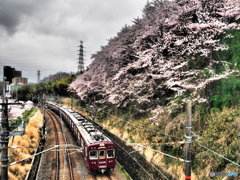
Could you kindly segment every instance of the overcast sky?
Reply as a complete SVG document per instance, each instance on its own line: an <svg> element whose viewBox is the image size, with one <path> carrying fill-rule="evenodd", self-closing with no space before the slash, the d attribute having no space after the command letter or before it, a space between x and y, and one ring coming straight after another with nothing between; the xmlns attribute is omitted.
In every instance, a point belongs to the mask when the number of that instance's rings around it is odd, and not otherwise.
<svg viewBox="0 0 240 180"><path fill-rule="evenodd" d="M78 51L81 39L83 41L85 67L91 63L91 55L100 49L100 46L107 45L107 40L116 35L125 24L131 25L134 18L142 17L142 9L148 0L0 0L0 82L3 78L3 66L11 66L17 70L22 71L22 77L28 78L28 82L37 82L37 70L41 70L41 79L51 74L61 71L66 72L77 72Z"/></svg>

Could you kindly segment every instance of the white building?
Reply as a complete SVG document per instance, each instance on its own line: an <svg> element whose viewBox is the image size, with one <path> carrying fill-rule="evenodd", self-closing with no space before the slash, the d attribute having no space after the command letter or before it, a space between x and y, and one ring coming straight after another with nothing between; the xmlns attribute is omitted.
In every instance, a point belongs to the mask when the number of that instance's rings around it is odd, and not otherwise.
<svg viewBox="0 0 240 180"><path fill-rule="evenodd" d="M10 94L15 90L21 86L23 85L23 83L19 83L17 84L10 84L9 86L9 90Z"/></svg>

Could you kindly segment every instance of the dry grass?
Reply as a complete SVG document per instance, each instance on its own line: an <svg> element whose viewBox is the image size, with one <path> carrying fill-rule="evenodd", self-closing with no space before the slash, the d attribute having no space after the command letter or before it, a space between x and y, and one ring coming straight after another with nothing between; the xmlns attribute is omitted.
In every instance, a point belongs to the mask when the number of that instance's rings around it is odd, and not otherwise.
<svg viewBox="0 0 240 180"><path fill-rule="evenodd" d="M40 110L38 110L36 116L31 118L30 119L29 123L26 127L26 131L24 135L20 136L15 136L13 144L13 146L36 146L38 145L39 135L39 122L43 123L43 118ZM31 169L31 158L26 160L9 167L9 173L8 171L9 180L16 180L16 179L20 180L25 178L27 171ZM19 148L17 149L12 149L10 160L9 162L11 163L15 161L18 161L22 159L30 156L35 152L36 148ZM9 145L10 147L12 142L12 138L10 138Z"/></svg>

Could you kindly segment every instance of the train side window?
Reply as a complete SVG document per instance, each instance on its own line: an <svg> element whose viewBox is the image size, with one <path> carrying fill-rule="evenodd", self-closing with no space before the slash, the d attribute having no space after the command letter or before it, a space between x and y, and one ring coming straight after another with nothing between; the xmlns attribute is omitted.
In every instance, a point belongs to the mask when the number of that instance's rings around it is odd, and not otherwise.
<svg viewBox="0 0 240 180"><path fill-rule="evenodd" d="M107 150L107 158L113 158L114 156L114 150Z"/></svg>
<svg viewBox="0 0 240 180"><path fill-rule="evenodd" d="M105 150L100 150L99 153L99 157L100 159L104 159L105 157Z"/></svg>
<svg viewBox="0 0 240 180"><path fill-rule="evenodd" d="M97 151L90 151L89 153L89 157L90 161L92 159L97 159L98 158L97 153Z"/></svg>

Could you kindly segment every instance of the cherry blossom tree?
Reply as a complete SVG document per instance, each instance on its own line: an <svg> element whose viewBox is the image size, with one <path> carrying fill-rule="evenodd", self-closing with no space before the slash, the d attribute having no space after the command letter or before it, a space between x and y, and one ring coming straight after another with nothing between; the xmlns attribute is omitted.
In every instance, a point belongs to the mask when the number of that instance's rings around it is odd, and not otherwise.
<svg viewBox="0 0 240 180"><path fill-rule="evenodd" d="M24 101L19 101L19 103L24 103L24 107L21 105L9 105L8 108L9 110L8 115L8 119L10 120L17 119L17 117L22 117L22 113L26 110L30 110L33 106L33 102L32 101L22 102ZM8 102L9 103L13 103L16 102L12 99L9 99ZM0 111L0 117L2 117L2 111ZM0 103L2 103L2 99L0 99Z"/></svg>
<svg viewBox="0 0 240 180"><path fill-rule="evenodd" d="M156 114L161 113L165 108L176 105L176 97L187 94L195 102L207 102L206 97L201 97L201 92L208 84L225 77L235 72L240 73L236 70L231 70L227 61L221 61L220 57L217 59L213 59L213 54L221 50L228 50L227 44L222 44L220 40L229 29L239 29L239 25L235 22L240 16L239 2L235 0L177 0L173 1L161 0L156 0L150 3L148 2L144 10L143 18L138 18L134 20L134 25L130 26L126 26L119 32L117 36L109 40L109 43L93 55L93 61L89 70L79 77L70 85L70 89L75 90L81 98L85 98L91 93L97 94L99 103L109 102L119 107L128 106L130 102L134 101L139 104L138 108L139 112L144 111L151 111ZM224 67L225 71L220 74L216 73L213 67L214 63ZM224 38L233 38L229 35ZM186 98L181 101L186 102Z"/></svg>

